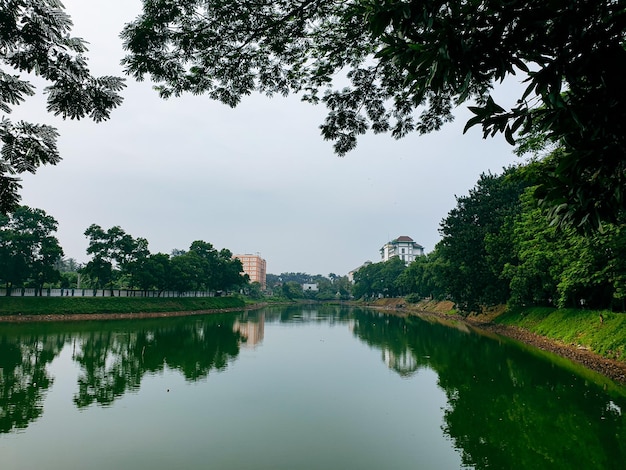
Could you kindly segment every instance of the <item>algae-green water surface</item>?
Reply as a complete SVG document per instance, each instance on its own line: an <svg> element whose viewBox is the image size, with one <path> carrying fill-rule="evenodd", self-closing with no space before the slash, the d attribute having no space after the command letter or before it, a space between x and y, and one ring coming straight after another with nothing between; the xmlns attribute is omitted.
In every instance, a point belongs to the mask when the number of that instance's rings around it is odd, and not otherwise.
<svg viewBox="0 0 626 470"><path fill-rule="evenodd" d="M587 372L506 340L490 338L469 330L415 317L403 318L359 309L311 306L267 309L254 312L131 321L13 324L0 324L0 468L5 469L111 469L363 469L549 468L622 469L626 459L626 389Z"/></svg>

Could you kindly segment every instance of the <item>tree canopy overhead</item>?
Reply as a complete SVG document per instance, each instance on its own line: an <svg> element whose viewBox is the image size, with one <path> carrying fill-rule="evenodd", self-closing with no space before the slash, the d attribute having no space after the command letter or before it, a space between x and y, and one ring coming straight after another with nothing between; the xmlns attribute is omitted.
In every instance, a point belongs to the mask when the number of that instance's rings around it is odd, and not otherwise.
<svg viewBox="0 0 626 470"><path fill-rule="evenodd" d="M128 54L124 61L126 72L140 80L150 74L163 98L189 93L203 94L232 106L254 90L269 95L299 93L304 101L325 103L329 112L321 128L323 138L335 141L335 151L342 155L355 147L358 134L389 132L398 139L411 132L425 133L436 130L452 118L453 108L467 101L474 115L465 128L480 124L485 136L503 133L512 144L516 136L534 133L564 149L545 166L537 196L553 207L553 215L564 222L597 226L601 220L614 220L626 203L622 189L626 182L626 91L622 84L622 67L626 61L625 36L626 12L621 0L372 0L143 0L143 13L125 27L122 35ZM492 98L492 85L520 72L528 86L513 106L507 109Z"/></svg>
<svg viewBox="0 0 626 470"><path fill-rule="evenodd" d="M11 113L13 107L22 103L27 97L35 94L35 87L19 73L36 75L51 83L43 90L47 95L47 111L63 118L80 119L86 116L97 122L109 119L110 111L123 101L118 92L124 87L123 79L109 76L95 77L90 74L84 54L87 50L84 40L70 36L72 23L59 0L1 0L0 5L0 110L3 114L0 124L0 213L6 213L18 208L20 181L16 175L26 172L34 173L40 165L58 163L61 159L56 144L57 132L52 126L21 121L13 122L4 115Z"/></svg>

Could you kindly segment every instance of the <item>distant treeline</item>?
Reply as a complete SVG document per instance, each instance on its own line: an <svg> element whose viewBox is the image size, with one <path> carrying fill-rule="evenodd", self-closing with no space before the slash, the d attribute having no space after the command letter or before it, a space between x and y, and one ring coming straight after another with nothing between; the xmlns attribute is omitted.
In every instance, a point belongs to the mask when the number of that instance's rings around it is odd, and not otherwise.
<svg viewBox="0 0 626 470"><path fill-rule="evenodd" d="M267 274L267 287L274 297L279 297L291 300L298 299L303 299L323 301L334 300L348 300L352 298L351 293L352 285L347 276L340 276L334 273L330 273L326 276L319 274L312 275L307 273L299 272L284 272L280 274ZM307 287L306 291L303 286Z"/></svg>
<svg viewBox="0 0 626 470"><path fill-rule="evenodd" d="M147 240L143 238L134 238L117 225L107 230L95 224L91 225L84 233L89 242L87 253L92 258L84 265L80 265L72 259L63 259L63 250L54 234L57 229L57 221L42 210L21 206L8 216L0 215L0 282L8 291L12 288L33 288L40 293L47 287L86 289L133 289L182 292L191 291L226 291L238 289L249 282L248 276L244 274L241 262L227 249L217 250L210 243L199 240L193 242L187 251L175 250L170 254L150 253Z"/></svg>
<svg viewBox="0 0 626 470"><path fill-rule="evenodd" d="M576 227L550 224L553 216L540 206L533 173L535 166L531 164L508 168L501 175L483 174L468 195L457 197L457 203L440 224L441 239L433 251L407 266L398 258L365 266L355 273L353 286L345 276L298 273L267 274L267 287L274 295L291 299L306 298L318 300L407 296L410 301L423 298L446 299L454 301L458 310L467 313L493 305L569 307L626 311L626 227L622 212L616 222L603 224L600 230L584 232ZM6 287L32 287L40 290L45 287L190 291L246 290L251 296L260 296L260 286L250 285L240 263L228 249L217 250L208 242L194 241L188 251L174 250L171 254L149 253L147 239L132 237L118 226L105 230L94 224L84 232L89 241L87 252L92 258L84 267L63 258L63 251L54 235L57 222L43 211L22 206L9 216L0 216L0 284ZM311 290L303 291L302 284L311 284Z"/></svg>

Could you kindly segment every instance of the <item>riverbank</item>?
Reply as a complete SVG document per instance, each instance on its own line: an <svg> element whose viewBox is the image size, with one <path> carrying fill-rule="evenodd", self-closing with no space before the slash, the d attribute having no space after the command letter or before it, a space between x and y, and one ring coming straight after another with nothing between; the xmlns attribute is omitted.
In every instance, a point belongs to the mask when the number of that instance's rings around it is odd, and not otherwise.
<svg viewBox="0 0 626 470"><path fill-rule="evenodd" d="M626 363L624 350L626 345L626 314L606 314L607 319L600 319L597 313L578 311L568 314L576 316L576 328L586 324L586 331L573 335L570 328L568 333L570 340L564 337L549 337L560 330L554 327L550 330L541 327L551 323L562 324L566 321L557 310L521 312L506 315L506 309L495 309L485 314L463 317L454 313L452 302L423 302L416 304L408 304L402 299L381 299L363 306L407 314L431 315L462 322L471 327L503 336L556 354L604 375L619 383L626 384ZM266 303L248 304L238 297L149 299L133 298L0 298L0 323L5 322L19 323L37 321L55 322L60 321L83 321L149 318L200 315L231 312L261 308Z"/></svg>
<svg viewBox="0 0 626 470"><path fill-rule="evenodd" d="M425 301L415 304L409 304L400 299L381 299L368 305L383 310L392 310L409 314L430 315L462 322L471 327L484 331L497 334L561 356L606 376L619 383L626 384L626 360L624 360L624 348L626 344L626 314L612 314L604 313L602 321L599 312L583 311L561 311L554 309L547 309L510 312L503 308L494 309L484 314L464 317L454 313L452 302ZM569 320L574 325L570 328L559 328L554 325L563 324ZM571 318L564 318L568 313Z"/></svg>
<svg viewBox="0 0 626 470"><path fill-rule="evenodd" d="M244 310L247 306L241 297L196 297L164 298L116 297L83 298L61 297L56 298L42 297L0 297L0 322L59 321L104 320L194 315Z"/></svg>

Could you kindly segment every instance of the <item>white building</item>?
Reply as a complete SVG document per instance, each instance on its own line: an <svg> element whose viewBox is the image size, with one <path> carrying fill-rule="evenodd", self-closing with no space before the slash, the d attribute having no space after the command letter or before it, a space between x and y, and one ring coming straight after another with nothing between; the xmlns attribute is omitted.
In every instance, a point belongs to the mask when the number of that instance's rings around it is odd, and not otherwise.
<svg viewBox="0 0 626 470"><path fill-rule="evenodd" d="M386 261L394 257L398 257L408 265L418 257L424 255L424 247L413 241L413 239L407 236L401 236L385 244L380 250L382 261Z"/></svg>
<svg viewBox="0 0 626 470"><path fill-rule="evenodd" d="M357 271L364 267L372 264L372 262L368 260L362 265L352 270L348 273L348 279L350 283L354 283L354 276Z"/></svg>

